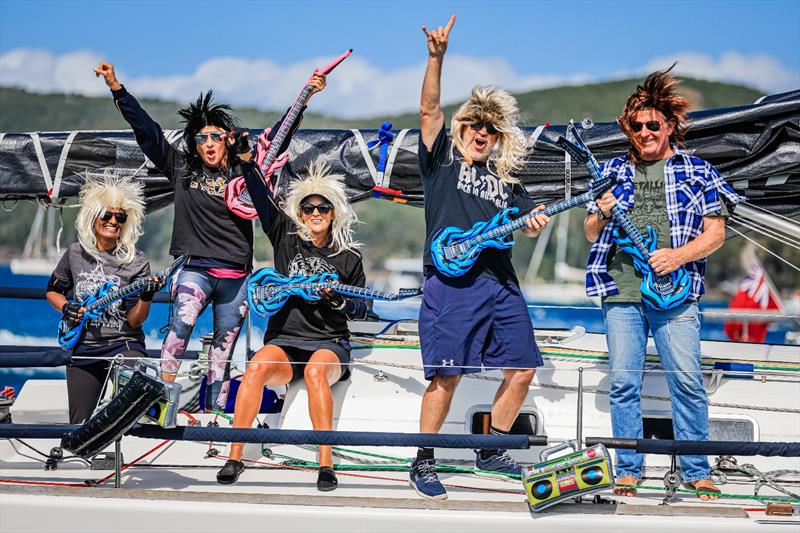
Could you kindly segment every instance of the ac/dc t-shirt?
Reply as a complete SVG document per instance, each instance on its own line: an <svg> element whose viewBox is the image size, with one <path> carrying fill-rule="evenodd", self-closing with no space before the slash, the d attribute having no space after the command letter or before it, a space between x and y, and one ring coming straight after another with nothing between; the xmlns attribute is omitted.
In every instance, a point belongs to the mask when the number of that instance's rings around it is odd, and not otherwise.
<svg viewBox="0 0 800 533"><path fill-rule="evenodd" d="M485 163L475 163L468 165L454 147L443 126L429 152L420 138L418 151L425 201L426 236L423 259L426 272L436 270L431 255L431 244L436 234L444 228L453 227L468 230L477 222L489 220L501 210L513 207L519 208L519 216L531 211L536 205L521 185L509 184L490 172ZM467 275L488 277L503 282L518 283L511 261L511 250L489 248L482 251Z"/></svg>
<svg viewBox="0 0 800 533"><path fill-rule="evenodd" d="M64 294L73 291L73 301L80 302L94 294L103 283L110 281L117 287L123 287L150 273L150 267L147 258L141 251L137 251L132 262L120 265L114 256L105 251L100 252L103 262L98 262L77 242L70 245L59 261L53 273L53 277L60 282L58 286ZM133 342L144 345L144 335L141 328L132 328L127 319L127 313L140 299L136 296L117 301L106 308L100 318L88 321L85 327L85 335L80 345L86 348L128 342Z"/></svg>

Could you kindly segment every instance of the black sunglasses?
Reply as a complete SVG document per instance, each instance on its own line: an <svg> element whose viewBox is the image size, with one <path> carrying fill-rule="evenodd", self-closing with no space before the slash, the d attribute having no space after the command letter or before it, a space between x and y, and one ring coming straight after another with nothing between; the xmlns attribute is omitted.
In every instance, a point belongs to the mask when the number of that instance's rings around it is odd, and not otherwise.
<svg viewBox="0 0 800 533"><path fill-rule="evenodd" d="M472 130L477 132L486 127L487 134L494 135L498 133L497 129L489 122L476 122L468 124L468 125Z"/></svg>
<svg viewBox="0 0 800 533"><path fill-rule="evenodd" d="M306 215L312 215L315 209L321 214L324 215L328 214L333 208L332 204L327 202L318 204L305 203L300 206L302 211Z"/></svg>
<svg viewBox="0 0 800 533"><path fill-rule="evenodd" d="M120 225L126 223L128 216L125 212L118 213L114 213L110 211L106 210L103 214L98 217L103 221L106 222L110 221L113 216Z"/></svg>
<svg viewBox="0 0 800 533"><path fill-rule="evenodd" d="M202 133L195 135L195 141L197 145L202 145L206 143L210 137L212 141L216 143L220 142L224 133L216 132L212 132L210 133Z"/></svg>
<svg viewBox="0 0 800 533"><path fill-rule="evenodd" d="M630 126L633 131L638 133L645 127L652 132L656 132L660 131L661 127L661 123L658 121L648 121L643 123L641 122L631 121Z"/></svg>

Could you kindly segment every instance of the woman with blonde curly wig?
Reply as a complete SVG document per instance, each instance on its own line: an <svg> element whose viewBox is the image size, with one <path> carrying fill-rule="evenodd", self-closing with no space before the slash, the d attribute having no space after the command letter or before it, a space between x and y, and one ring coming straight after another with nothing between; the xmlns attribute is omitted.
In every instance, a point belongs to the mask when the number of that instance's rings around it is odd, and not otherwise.
<svg viewBox="0 0 800 533"><path fill-rule="evenodd" d="M350 346L347 319L366 318L366 305L363 299L346 298L327 289L321 292L321 302L311 302L298 298L290 298L277 314L269 318L263 346L249 362L236 399L233 428L249 428L257 415L265 386L279 386L303 379L307 387L310 416L314 430L331 430L333 419L332 385L349 377ZM320 273L336 273L341 283L363 287L366 281L358 245L353 239L353 226L358 220L346 198L343 176L331 174L328 166L320 162L311 163L307 171L307 178L293 183L284 200L277 205L258 174L250 161L242 163L243 174L264 230L273 246L275 270L286 276L308 276ZM332 464L331 446L320 446L317 488L322 491L334 490L338 483ZM244 469L242 461L243 443L232 443L229 459L217 475L218 483L233 484Z"/></svg>
<svg viewBox="0 0 800 533"><path fill-rule="evenodd" d="M78 241L70 246L60 260L48 283L47 300L55 309L61 311L65 320L77 324L85 313L79 302L92 295L104 282L111 281L119 288L149 274L150 269L147 257L134 246L141 235L145 209L141 185L128 179L108 173L97 179L88 177L80 193L81 208L76 221ZM128 357L145 356L144 335L141 327L147 317L153 295L163 287L165 280L152 277L142 293L117 302L108 307L101 318L87 322L84 338L73 348L73 358L67 368L67 380L70 423L80 423L91 415L96 405L107 376L111 358L118 354ZM70 303L65 296L72 291L75 296Z"/></svg>

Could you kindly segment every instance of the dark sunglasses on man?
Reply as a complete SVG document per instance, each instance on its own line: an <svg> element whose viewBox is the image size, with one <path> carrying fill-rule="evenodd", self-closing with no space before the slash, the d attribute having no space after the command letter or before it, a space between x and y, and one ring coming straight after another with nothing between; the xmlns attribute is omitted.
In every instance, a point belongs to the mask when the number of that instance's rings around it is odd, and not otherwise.
<svg viewBox="0 0 800 533"><path fill-rule="evenodd" d="M643 123L641 122L631 121L630 126L633 131L638 133L645 127L652 132L656 132L660 131L661 127L661 123L658 121L648 121Z"/></svg>
<svg viewBox="0 0 800 533"><path fill-rule="evenodd" d="M333 208L332 204L327 202L318 204L305 203L300 206L302 211L305 215L309 216L313 214L316 209L320 214L325 215L329 213Z"/></svg>
<svg viewBox="0 0 800 533"><path fill-rule="evenodd" d="M215 143L219 143L221 140L224 133L218 132L211 132L209 133L202 133L195 135L195 141L197 145L202 145L208 142L209 137Z"/></svg>
<svg viewBox="0 0 800 533"><path fill-rule="evenodd" d="M475 122L467 125L473 130L477 132L486 127L487 134L494 135L498 133L497 129L489 122Z"/></svg>
<svg viewBox="0 0 800 533"><path fill-rule="evenodd" d="M119 212L115 213L107 210L99 217L102 221L107 222L113 218L111 217L115 218L117 223L122 224L126 223L128 216L125 212Z"/></svg>

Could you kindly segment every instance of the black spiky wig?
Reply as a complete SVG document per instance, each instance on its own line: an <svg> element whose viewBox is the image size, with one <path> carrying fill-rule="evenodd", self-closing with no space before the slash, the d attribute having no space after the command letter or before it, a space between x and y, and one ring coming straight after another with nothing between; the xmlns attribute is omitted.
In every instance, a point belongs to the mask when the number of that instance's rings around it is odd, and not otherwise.
<svg viewBox="0 0 800 533"><path fill-rule="evenodd" d="M232 109L229 105L213 103L213 91L209 90L205 95L201 92L197 100L178 112L185 124L183 136L185 145L185 158L189 175L202 172L203 165L196 147L195 137L203 127L211 125L231 132L236 126L232 114Z"/></svg>

